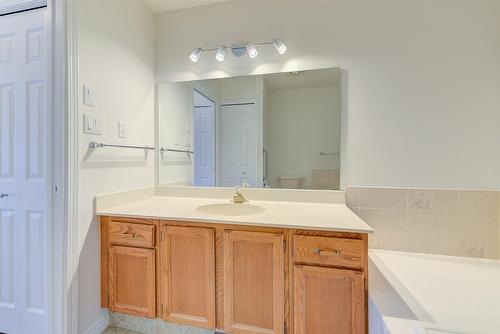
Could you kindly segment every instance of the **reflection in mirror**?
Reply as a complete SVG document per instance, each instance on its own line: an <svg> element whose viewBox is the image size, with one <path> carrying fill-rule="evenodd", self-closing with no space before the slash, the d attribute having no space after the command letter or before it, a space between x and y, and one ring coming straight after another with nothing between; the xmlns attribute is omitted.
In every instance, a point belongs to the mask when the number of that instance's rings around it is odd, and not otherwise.
<svg viewBox="0 0 500 334"><path fill-rule="evenodd" d="M159 185L222 187L240 186L303 189L339 189L340 167L340 70L336 68L326 69L175 83L158 83L158 124L160 152L159 167Z"/></svg>

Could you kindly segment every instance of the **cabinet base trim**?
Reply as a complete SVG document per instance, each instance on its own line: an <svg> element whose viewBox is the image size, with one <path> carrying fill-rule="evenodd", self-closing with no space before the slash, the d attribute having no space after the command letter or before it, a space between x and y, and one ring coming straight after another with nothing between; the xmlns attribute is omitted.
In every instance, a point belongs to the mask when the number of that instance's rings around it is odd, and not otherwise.
<svg viewBox="0 0 500 334"><path fill-rule="evenodd" d="M84 331L83 330L83 334L100 334L104 332L107 328L109 325L110 320L108 314L106 314L98 319L96 322Z"/></svg>
<svg viewBox="0 0 500 334"><path fill-rule="evenodd" d="M213 334L215 330L176 324L168 322L158 318L154 319L150 319L112 312L110 314L110 325L116 327L134 331L145 334L154 333L183 334L187 332L186 329L189 329L189 334Z"/></svg>

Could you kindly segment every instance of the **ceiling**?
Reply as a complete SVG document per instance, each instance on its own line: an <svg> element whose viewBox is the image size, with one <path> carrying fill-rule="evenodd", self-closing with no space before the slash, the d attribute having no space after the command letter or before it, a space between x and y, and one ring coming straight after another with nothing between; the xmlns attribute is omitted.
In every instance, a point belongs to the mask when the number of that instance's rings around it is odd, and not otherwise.
<svg viewBox="0 0 500 334"><path fill-rule="evenodd" d="M227 0L144 0L145 3L153 12L157 13L176 10L181 9L207 5L222 2L229 1Z"/></svg>

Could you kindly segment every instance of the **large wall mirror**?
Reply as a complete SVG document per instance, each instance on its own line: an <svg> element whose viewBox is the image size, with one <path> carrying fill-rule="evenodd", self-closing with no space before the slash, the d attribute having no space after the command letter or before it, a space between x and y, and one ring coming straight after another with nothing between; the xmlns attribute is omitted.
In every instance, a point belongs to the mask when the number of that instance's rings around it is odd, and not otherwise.
<svg viewBox="0 0 500 334"><path fill-rule="evenodd" d="M158 84L158 138L160 150L159 159L159 184L175 186L230 187L238 185L261 188L316 189L334 190L340 187L340 117L341 111L340 68L324 69L184 82Z"/></svg>

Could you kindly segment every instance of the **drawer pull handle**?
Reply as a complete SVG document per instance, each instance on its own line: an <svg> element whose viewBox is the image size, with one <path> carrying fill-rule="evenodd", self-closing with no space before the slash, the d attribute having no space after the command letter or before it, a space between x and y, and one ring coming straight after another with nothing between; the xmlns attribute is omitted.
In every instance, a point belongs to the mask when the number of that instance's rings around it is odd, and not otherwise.
<svg viewBox="0 0 500 334"><path fill-rule="evenodd" d="M323 250L319 248L316 248L314 251L316 254L326 256L341 256L342 254L341 250L336 250L332 251L328 250Z"/></svg>
<svg viewBox="0 0 500 334"><path fill-rule="evenodd" d="M124 234L129 235L133 238L137 238L142 236L141 235L136 233L129 233L127 232Z"/></svg>

